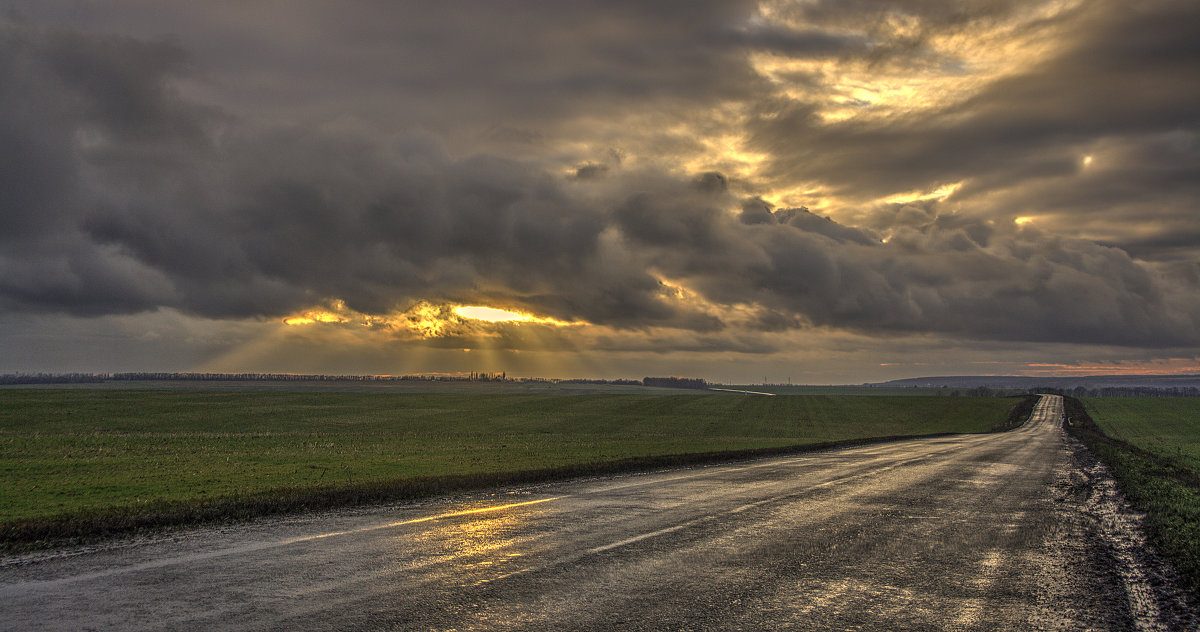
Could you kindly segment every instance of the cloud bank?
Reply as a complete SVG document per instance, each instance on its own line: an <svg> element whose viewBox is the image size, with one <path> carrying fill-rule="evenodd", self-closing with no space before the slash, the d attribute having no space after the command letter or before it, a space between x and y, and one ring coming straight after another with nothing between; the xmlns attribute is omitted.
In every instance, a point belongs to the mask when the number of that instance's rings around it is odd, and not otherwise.
<svg viewBox="0 0 1200 632"><path fill-rule="evenodd" d="M918 335L973 342L1064 343L1169 350L1200 348L1200 232L1195 221L1200 166L1197 8L1188 3L960 3L786 2L772 3L479 3L441 7L375 2L296 2L285 14L261 5L176 8L131 1L105 6L38 2L0 23L0 313L92 318L172 311L208 321L272 321L333 304L377 325L422 305L492 305L579 326L537 328L537 336L508 325L475 325L443 337L409 336L415 344L465 345L483 335L506 349L773 354L815 332L840 332L880 341Z"/></svg>

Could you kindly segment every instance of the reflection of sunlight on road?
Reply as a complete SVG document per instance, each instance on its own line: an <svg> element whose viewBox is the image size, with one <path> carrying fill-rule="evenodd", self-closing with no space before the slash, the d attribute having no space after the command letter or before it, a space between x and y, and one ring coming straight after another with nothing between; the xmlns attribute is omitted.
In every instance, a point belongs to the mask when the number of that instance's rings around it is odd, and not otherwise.
<svg viewBox="0 0 1200 632"><path fill-rule="evenodd" d="M526 555L520 546L530 537L519 535L530 520L529 511L499 511L494 506L477 510L466 510L441 517L462 517L458 520L447 520L433 528L398 535L392 539L398 548L417 546L434 551L439 563L452 565L464 580L463 585L486 582L495 574L509 574L514 570L511 563ZM506 508L525 507L526 502L502 507Z"/></svg>
<svg viewBox="0 0 1200 632"><path fill-rule="evenodd" d="M319 602L328 604L337 594L370 584L405 582L414 589L425 584L454 580L459 587L484 584L537 569L514 564L529 552L529 541L537 536L519 535L531 523L546 517L535 506L559 500L561 496L528 501L474 507L359 528L293 538L275 544L288 545L400 528L398 532L382 534L390 544L390 555L380 554L371 564L357 563L353 573L332 572L319 574L325 579L309 578L307 585L299 589L292 586L281 591L289 599L305 599L322 594ZM422 525L412 530L403 527Z"/></svg>
<svg viewBox="0 0 1200 632"><path fill-rule="evenodd" d="M558 500L562 497L554 497L530 501L483 507L456 511L366 527L294 538L282 541L278 544L285 545L308 541L397 527L469 515L502 511L514 508L540 504Z"/></svg>
<svg viewBox="0 0 1200 632"><path fill-rule="evenodd" d="M461 558L461 566L467 568L477 568L491 566L504 560L516 541L508 535L514 532L520 521L510 514L503 514L493 517L471 520L465 523L444 529L442 534L435 534L436 537L443 537L457 552Z"/></svg>

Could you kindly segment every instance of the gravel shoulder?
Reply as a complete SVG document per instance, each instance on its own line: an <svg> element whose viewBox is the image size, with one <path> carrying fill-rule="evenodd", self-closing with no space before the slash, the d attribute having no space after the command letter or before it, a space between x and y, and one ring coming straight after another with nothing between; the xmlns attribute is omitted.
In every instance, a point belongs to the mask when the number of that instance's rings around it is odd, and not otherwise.
<svg viewBox="0 0 1200 632"><path fill-rule="evenodd" d="M1129 623L1125 629L1152 631L1200 630L1200 604L1182 587L1183 583L1168 563L1159 556L1148 543L1143 526L1144 515L1134 509L1119 491L1116 481L1106 466L1076 439L1064 433L1063 440L1071 457L1070 465L1060 471L1055 484L1055 491L1059 504L1057 512L1061 530L1046 542L1053 555L1063 557L1086 555L1095 558L1097 566L1107 570L1107 581L1101 594L1109 610L1120 610ZM1094 587L1080 586L1081 591L1094 591Z"/></svg>

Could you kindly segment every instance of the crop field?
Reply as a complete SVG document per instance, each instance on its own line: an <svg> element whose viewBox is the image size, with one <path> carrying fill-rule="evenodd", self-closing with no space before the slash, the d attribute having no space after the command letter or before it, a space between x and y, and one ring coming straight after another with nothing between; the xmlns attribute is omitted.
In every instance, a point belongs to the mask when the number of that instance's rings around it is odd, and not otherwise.
<svg viewBox="0 0 1200 632"><path fill-rule="evenodd" d="M1090 398L1084 401L1092 417L1105 434L1197 470L1200 470L1200 398Z"/></svg>
<svg viewBox="0 0 1200 632"><path fill-rule="evenodd" d="M756 397L733 394L517 394L186 391L134 391L71 389L1 389L0 400L0 541L59 525L85 533L99 525L168 524L419 495L496 482L536 480L539 472L586 473L593 465L617 462L654 464L671 455L766 449L892 436L988 431L1002 424L1016 399L959 397L815 396Z"/></svg>
<svg viewBox="0 0 1200 632"><path fill-rule="evenodd" d="M1086 424L1076 432L1112 470L1123 490L1136 507L1147 513L1146 526L1155 545L1174 562L1196 593L1200 595L1200 398L1088 398L1083 401L1087 415L1101 433L1089 432ZM1068 407L1068 415L1084 417L1077 408L1074 414Z"/></svg>

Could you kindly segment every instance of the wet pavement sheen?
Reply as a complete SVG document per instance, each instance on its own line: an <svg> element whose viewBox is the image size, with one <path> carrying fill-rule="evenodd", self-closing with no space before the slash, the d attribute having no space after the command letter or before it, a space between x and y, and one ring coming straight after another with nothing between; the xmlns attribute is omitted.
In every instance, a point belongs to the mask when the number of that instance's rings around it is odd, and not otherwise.
<svg viewBox="0 0 1200 632"><path fill-rule="evenodd" d="M1133 620L1124 587L1106 546L1092 540L1086 521L1074 519L1087 493L1079 488L1072 447L1061 431L1061 399L1044 396L1031 422L1007 434L943 437L727 464L516 488L421 503L271 520L233 527L201 529L106 547L0 559L0 630L263 630L314 629L375 630L1024 630L1149 629Z"/></svg>

